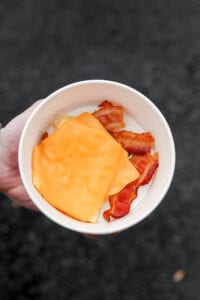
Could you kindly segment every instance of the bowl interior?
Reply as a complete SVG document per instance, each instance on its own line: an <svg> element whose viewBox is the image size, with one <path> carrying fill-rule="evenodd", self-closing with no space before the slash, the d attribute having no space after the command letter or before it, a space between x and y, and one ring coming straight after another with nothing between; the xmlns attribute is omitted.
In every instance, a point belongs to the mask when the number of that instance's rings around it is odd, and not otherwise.
<svg viewBox="0 0 200 300"><path fill-rule="evenodd" d="M55 222L67 228L80 232L95 234L106 234L123 230L135 224L143 219L156 208L165 195L170 185L173 176L175 163L175 155L174 144L170 129L165 119L161 113L150 100L135 90L127 86L114 82L98 80L75 83L67 86L55 92L45 99L36 109L30 117L26 124L21 137L19 149L19 167L23 183L31 199L46 216ZM31 168L32 148L39 142L42 135L45 131L49 129L54 121L66 114L72 115L76 115L84 111L93 112L99 103L106 99L115 103L125 106L125 119L128 129L138 132L151 131L154 136L156 141L154 151L159 151L159 167L155 176L150 184L139 189L139 194L137 198L133 203L130 214L120 219L114 220L108 223L102 218L102 212L108 204L105 204L100 214L99 221L95 224L84 223L73 219L60 212L45 201L34 187L32 183L32 172Z"/></svg>

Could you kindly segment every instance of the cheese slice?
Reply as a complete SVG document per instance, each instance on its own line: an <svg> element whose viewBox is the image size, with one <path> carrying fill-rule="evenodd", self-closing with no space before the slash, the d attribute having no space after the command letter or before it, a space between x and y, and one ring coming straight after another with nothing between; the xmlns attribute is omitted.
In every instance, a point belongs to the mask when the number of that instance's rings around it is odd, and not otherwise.
<svg viewBox="0 0 200 300"><path fill-rule="evenodd" d="M76 117L66 118L51 135L43 140L33 149L32 162L32 171L33 183L44 199L57 209L74 218L86 222L96 222L99 214L99 210L109 195L117 193L127 184L134 180L139 176L138 172L130 162L127 153L104 128L96 118L88 113L83 113Z"/></svg>

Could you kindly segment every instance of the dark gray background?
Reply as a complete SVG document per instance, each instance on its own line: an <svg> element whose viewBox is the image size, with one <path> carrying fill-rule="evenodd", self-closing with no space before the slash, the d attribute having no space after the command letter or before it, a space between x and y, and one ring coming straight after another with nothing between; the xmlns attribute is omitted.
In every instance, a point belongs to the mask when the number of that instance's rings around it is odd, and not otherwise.
<svg viewBox="0 0 200 300"><path fill-rule="evenodd" d="M2 0L0 4L0 104L1 120L4 124L36 100L69 83L80 80L97 78L115 80L132 86L147 95L162 111L169 123L175 139L177 159L174 181L164 201L145 221L115 237L109 236L89 239L59 227L43 216L22 208L13 208L7 198L1 193L0 212L0 299L90 299L191 300L200 300L200 260L199 256L200 240L200 213L199 186L200 142L199 138L200 124L199 120L200 72L200 4L199 0L141 1L98 1L94 0L72 1L42 1L32 0L10 1ZM185 270L185 276L181 282L175 283L172 279L173 274L180 269Z"/></svg>

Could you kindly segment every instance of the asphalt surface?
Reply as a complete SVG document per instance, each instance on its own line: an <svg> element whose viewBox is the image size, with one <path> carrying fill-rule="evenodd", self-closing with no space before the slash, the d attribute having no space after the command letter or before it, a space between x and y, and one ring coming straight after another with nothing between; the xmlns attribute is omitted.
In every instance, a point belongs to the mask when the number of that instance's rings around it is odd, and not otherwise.
<svg viewBox="0 0 200 300"><path fill-rule="evenodd" d="M200 95L200 6L199 0L149 1L95 1L42 1L34 0L8 1L2 0L0 5L0 120L4 125L36 100L45 97L56 89L73 82L88 79L106 79L118 81L129 85L144 93L155 103L165 116L172 130L176 146L176 169L173 182L163 202L149 217L136 226L116 236L104 236L94 239L88 239L81 235L59 227L42 215L23 208L13 208L7 198L1 193L0 199L0 299L46 299L50 300L61 299L80 300L84 299L169 300L200 300L200 260L199 256L200 242L200 203L199 199L200 143L199 101Z"/></svg>

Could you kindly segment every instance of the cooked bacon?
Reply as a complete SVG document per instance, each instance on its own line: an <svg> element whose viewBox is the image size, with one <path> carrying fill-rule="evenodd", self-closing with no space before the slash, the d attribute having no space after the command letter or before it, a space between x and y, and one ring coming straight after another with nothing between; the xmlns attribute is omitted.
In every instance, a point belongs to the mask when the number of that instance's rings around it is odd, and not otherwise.
<svg viewBox="0 0 200 300"><path fill-rule="evenodd" d="M123 114L124 110L122 106L114 105L108 101L106 100L99 105L99 110L95 111L93 114L101 123L105 128L107 131L112 132L117 131L125 127L125 124L123 120Z"/></svg>
<svg viewBox="0 0 200 300"><path fill-rule="evenodd" d="M107 108L112 108L114 105L110 102L107 100L105 100L99 104L98 107Z"/></svg>
<svg viewBox="0 0 200 300"><path fill-rule="evenodd" d="M139 178L125 186L120 192L109 197L110 209L105 211L103 215L106 221L110 222L110 217L119 218L124 216L129 213L132 201L137 197L137 192L139 187L149 183L155 172L159 164L158 157L158 151L153 155L149 154L141 155L137 155L133 156L130 160L135 167L139 171L140 175Z"/></svg>
<svg viewBox="0 0 200 300"><path fill-rule="evenodd" d="M154 155L148 154L140 156L141 155L136 155L132 156L130 160L132 164L133 164L140 174L139 178L138 179L138 185L141 186L147 184L148 184L152 177L159 164L159 156L157 151Z"/></svg>
<svg viewBox="0 0 200 300"><path fill-rule="evenodd" d="M44 132L41 138L41 140L44 140L47 136L48 138L48 132Z"/></svg>
<svg viewBox="0 0 200 300"><path fill-rule="evenodd" d="M114 218L120 218L128 214L129 213L132 201L137 197L137 180L135 181L130 183L123 188L119 193L112 195L109 197L110 209L105 211L103 214L104 219L109 222L111 216Z"/></svg>
<svg viewBox="0 0 200 300"><path fill-rule="evenodd" d="M150 132L140 133L130 132L132 131L121 130L123 131L115 132L111 133L115 140L120 143L125 150L130 154L143 155L147 153L150 153L152 148L154 145L155 140L153 136Z"/></svg>

